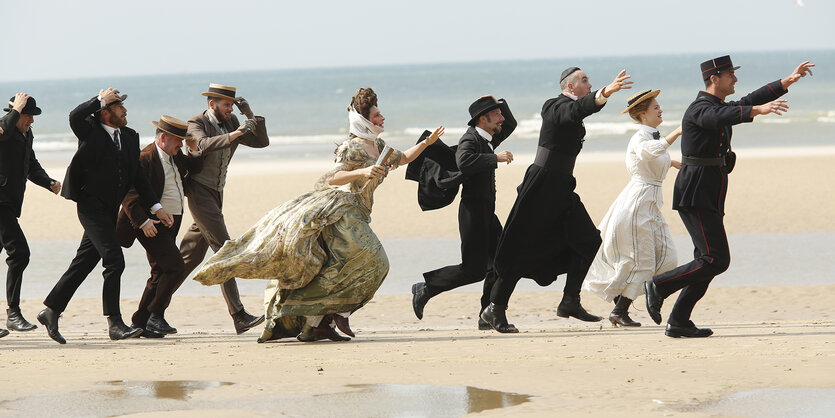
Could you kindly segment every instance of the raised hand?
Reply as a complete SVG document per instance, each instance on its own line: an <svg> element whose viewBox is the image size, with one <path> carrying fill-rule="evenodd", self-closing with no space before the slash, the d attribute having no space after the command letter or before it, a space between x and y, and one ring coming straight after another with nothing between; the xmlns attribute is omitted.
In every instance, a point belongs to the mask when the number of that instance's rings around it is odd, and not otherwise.
<svg viewBox="0 0 835 418"><path fill-rule="evenodd" d="M765 115L770 113L774 113L778 115L781 115L789 109L785 99L777 99L762 105L752 107L752 116L761 115Z"/></svg>
<svg viewBox="0 0 835 418"><path fill-rule="evenodd" d="M362 169L362 175L368 179L372 179L379 176L385 175L386 171L384 167L379 165L373 165Z"/></svg>
<svg viewBox="0 0 835 418"><path fill-rule="evenodd" d="M430 145L437 141L444 133L445 129L443 126L439 126L425 141L426 141L427 145Z"/></svg>
<svg viewBox="0 0 835 418"><path fill-rule="evenodd" d="M12 104L12 108L18 111L18 113L22 112L22 111L27 103L29 95L25 93L17 93L14 98Z"/></svg>
<svg viewBox="0 0 835 418"><path fill-rule="evenodd" d="M119 91L111 87L105 90L101 90L99 94L100 94L101 98L105 101L105 104L109 104L119 99L120 98Z"/></svg>
<svg viewBox="0 0 835 418"><path fill-rule="evenodd" d="M248 102L242 97L237 97L235 103L242 115L246 116L249 119L253 119L254 115Z"/></svg>
<svg viewBox="0 0 835 418"><path fill-rule="evenodd" d="M246 119L239 127L237 130L242 132L244 134L255 131L257 127L257 123L255 120L251 119Z"/></svg>
<svg viewBox="0 0 835 418"><path fill-rule="evenodd" d="M784 90L785 89L792 84L797 81L801 78L806 76L807 72L811 77L812 73L811 68L816 65L809 62L811 61L805 61L796 67L794 71L790 75L785 78L781 80L781 84Z"/></svg>
<svg viewBox="0 0 835 418"><path fill-rule="evenodd" d="M618 73L618 74L612 82L603 89L602 94L603 96L608 98L612 93L619 91L623 89L630 89L633 82L628 80L632 77L626 74L626 70L625 69Z"/></svg>

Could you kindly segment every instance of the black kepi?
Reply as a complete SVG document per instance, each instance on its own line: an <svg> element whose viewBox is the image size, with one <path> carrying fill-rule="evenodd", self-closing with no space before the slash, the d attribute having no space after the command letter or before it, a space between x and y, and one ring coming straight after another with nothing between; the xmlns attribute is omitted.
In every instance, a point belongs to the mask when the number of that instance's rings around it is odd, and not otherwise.
<svg viewBox="0 0 835 418"><path fill-rule="evenodd" d="M471 119L468 123L469 126L475 126L477 121L480 116L500 106L500 103L492 96L483 96L479 98L469 106L469 112Z"/></svg>
<svg viewBox="0 0 835 418"><path fill-rule="evenodd" d="M711 75L718 75L723 72L728 71L734 71L740 68L740 66L734 67L731 59L729 55L718 57L701 63L701 71L704 80L708 80Z"/></svg>
<svg viewBox="0 0 835 418"><path fill-rule="evenodd" d="M30 115L40 115L43 111L38 107L36 106L36 102L34 98L30 96L27 101L25 106L20 113ZM14 102L15 97L10 98L8 107L3 109L4 111L9 112L12 110L12 106Z"/></svg>
<svg viewBox="0 0 835 418"><path fill-rule="evenodd" d="M570 67L566 69L561 73L560 82L561 82L576 71L580 71L580 67Z"/></svg>

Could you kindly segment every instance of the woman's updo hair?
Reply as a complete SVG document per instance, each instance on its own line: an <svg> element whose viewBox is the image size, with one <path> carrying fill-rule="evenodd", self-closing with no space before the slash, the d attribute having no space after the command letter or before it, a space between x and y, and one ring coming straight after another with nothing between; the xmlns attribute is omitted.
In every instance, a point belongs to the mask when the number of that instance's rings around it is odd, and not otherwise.
<svg viewBox="0 0 835 418"><path fill-rule="evenodd" d="M371 108L377 105L378 102L376 93L370 88L359 88L352 98L348 111L353 107L357 112L367 119L369 118Z"/></svg>
<svg viewBox="0 0 835 418"><path fill-rule="evenodd" d="M641 123L640 114L648 110L651 102L654 100L652 99L647 99L637 104L629 110L628 114L636 123Z"/></svg>

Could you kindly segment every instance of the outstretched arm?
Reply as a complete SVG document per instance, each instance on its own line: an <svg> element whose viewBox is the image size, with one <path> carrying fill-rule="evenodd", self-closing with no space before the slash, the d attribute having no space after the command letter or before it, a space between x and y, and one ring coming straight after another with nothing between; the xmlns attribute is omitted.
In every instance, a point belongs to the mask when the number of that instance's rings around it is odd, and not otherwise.
<svg viewBox="0 0 835 418"><path fill-rule="evenodd" d="M415 160L428 146L432 144L444 134L445 127L439 126L428 138L415 145L403 152L403 156L400 162L400 165L404 165L409 163Z"/></svg>

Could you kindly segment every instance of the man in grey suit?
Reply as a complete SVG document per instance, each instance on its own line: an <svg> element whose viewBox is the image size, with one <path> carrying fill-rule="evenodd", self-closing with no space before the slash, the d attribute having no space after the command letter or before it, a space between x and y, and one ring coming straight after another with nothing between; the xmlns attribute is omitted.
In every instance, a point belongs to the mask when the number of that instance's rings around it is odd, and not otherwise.
<svg viewBox="0 0 835 418"><path fill-rule="evenodd" d="M188 135L197 140L198 147L205 159L202 171L188 179L185 186L189 210L195 220L181 241L180 252L184 259L186 276L192 272L203 260L210 246L216 253L230 237L222 214L223 192L229 163L239 144L260 149L269 145L264 118L253 114L246 100L235 96L236 88L217 84L210 84L209 90L201 94L207 97L208 109L188 120ZM240 298L237 284L233 277L222 285L222 291L237 333L241 334L264 321L264 315L257 317L246 312ZM234 105L248 118L241 123L233 113Z"/></svg>

